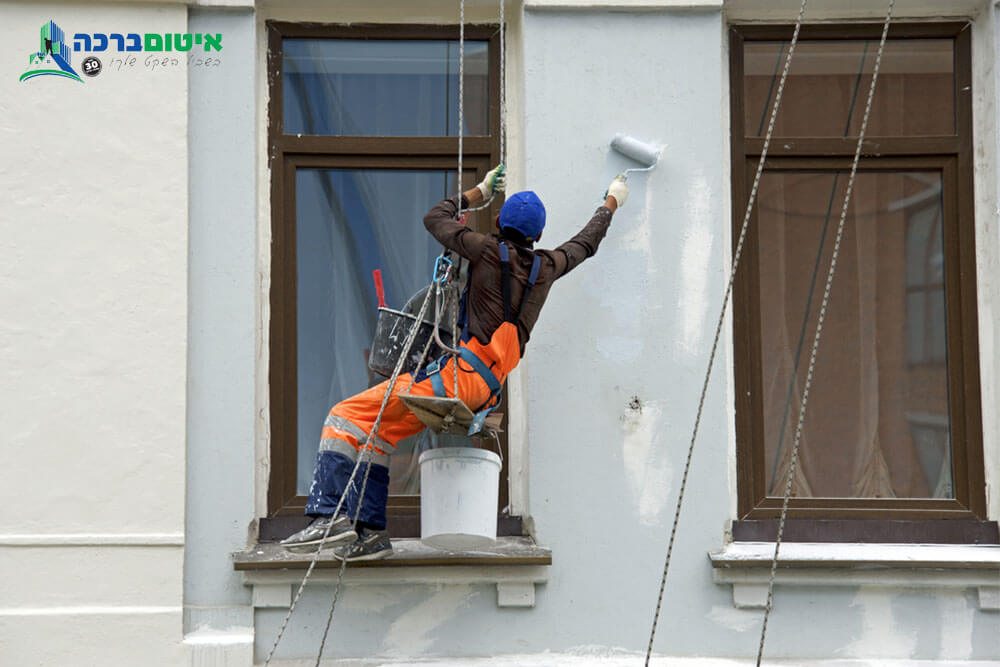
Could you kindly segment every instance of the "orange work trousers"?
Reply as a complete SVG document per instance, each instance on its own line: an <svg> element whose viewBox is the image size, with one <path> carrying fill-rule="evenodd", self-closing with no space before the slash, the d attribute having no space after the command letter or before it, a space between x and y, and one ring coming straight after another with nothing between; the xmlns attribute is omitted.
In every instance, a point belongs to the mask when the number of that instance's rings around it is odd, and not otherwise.
<svg viewBox="0 0 1000 667"><path fill-rule="evenodd" d="M333 406L328 415L321 436L321 450L338 451L356 460L374 424L388 386L388 379ZM406 406L399 397L400 392L424 396L434 395L431 379L425 378L410 385L412 377L409 373L399 377L385 408L378 430L372 441L373 450L366 458L376 464L387 465L388 459L400 441L421 431L425 426ZM489 367L501 385L520 360L520 346L516 325L505 321L496 331L488 344L484 345L474 338L463 344ZM458 397L474 412L484 407L492 398L490 390L484 379L467 363L458 359ZM440 371L447 397L454 397L454 377L455 359L449 358Z"/></svg>

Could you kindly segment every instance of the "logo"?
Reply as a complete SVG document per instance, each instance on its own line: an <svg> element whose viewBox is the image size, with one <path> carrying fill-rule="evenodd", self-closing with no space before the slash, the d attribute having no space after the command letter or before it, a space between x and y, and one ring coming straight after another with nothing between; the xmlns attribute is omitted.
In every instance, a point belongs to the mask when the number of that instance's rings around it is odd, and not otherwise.
<svg viewBox="0 0 1000 667"><path fill-rule="evenodd" d="M131 52L151 52L143 63L144 69L152 71L158 68L175 67L183 65L186 59L188 65L196 67L218 67L221 63L221 59L208 57L195 57L197 51L222 51L222 33L74 33L72 47L67 43L64 31L51 20L41 26L38 50L29 54L29 67L18 79L22 81L45 75L59 76L84 82L72 65L72 52L105 52L113 44L119 53L126 52L121 58L111 57L109 68L117 67L117 71L136 67L137 58ZM85 57L81 64L84 76L95 77L103 71L104 66L98 56ZM185 55L163 55L171 52Z"/></svg>
<svg viewBox="0 0 1000 667"><path fill-rule="evenodd" d="M66 77L82 83L82 80L71 64L71 51L69 46L65 41L65 36L63 30L51 20L41 26L39 50L29 55L29 68L20 76L19 81L25 81L40 76L48 75Z"/></svg>

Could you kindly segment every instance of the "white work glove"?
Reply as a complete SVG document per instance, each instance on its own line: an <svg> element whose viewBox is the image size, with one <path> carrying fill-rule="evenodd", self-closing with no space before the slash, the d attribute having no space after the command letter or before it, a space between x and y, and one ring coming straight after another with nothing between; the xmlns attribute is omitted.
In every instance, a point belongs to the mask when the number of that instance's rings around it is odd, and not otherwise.
<svg viewBox="0 0 1000 667"><path fill-rule="evenodd" d="M505 168L503 164L499 164L494 169L487 173L483 181L477 185L482 195L484 200L489 198L493 193L505 191Z"/></svg>
<svg viewBox="0 0 1000 667"><path fill-rule="evenodd" d="M614 197L619 208L625 204L629 194L629 189L624 178L619 175L610 184L605 194L605 198L609 196Z"/></svg>

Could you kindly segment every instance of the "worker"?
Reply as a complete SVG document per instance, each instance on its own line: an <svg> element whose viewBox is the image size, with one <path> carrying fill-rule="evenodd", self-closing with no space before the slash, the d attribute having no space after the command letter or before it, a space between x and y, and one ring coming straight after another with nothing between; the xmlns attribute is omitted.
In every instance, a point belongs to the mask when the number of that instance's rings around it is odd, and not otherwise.
<svg viewBox="0 0 1000 667"><path fill-rule="evenodd" d="M533 191L516 192L506 200L497 219L498 234L482 234L461 224L458 213L505 189L503 165L491 170L482 182L456 198L441 200L424 218L425 227L444 247L470 261L458 381L458 397L475 412L495 406L507 375L518 365L543 305L554 282L595 254L616 210L625 203L629 191L623 178L615 178L606 192L604 202L581 231L554 250L534 250L534 243L541 239L546 217L544 205ZM324 423L314 475L305 510L313 522L281 542L292 551L332 547L337 558L350 561L383 558L393 553L386 527L386 507L389 485L389 458L399 442L425 428L397 395L410 385L411 375L401 374L386 405L380 425L349 489L348 482L384 399L388 380L333 405ZM454 397L454 357L447 355L419 372L408 392L417 395ZM358 503L366 466L370 466L359 513ZM338 516L333 516L344 492L348 493Z"/></svg>

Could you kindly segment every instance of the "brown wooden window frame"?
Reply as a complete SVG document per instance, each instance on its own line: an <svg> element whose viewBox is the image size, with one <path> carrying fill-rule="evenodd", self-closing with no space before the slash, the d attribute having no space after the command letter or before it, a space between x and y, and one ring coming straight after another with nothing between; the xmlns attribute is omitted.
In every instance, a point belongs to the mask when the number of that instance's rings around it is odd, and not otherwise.
<svg viewBox="0 0 1000 667"><path fill-rule="evenodd" d="M270 339L269 389L270 409L269 473L266 517L261 521L260 538L263 542L289 534L304 521L305 497L296 493L297 449L296 260L295 237L295 172L300 168L457 169L458 137L366 136L326 136L286 134L283 129L283 94L282 67L284 38L411 40L458 40L458 25L311 24L268 21L268 162L270 169L271 232ZM463 140L463 170L466 178L480 179L499 159L499 27L478 25L465 27L465 39L488 41L489 85L489 136L465 136ZM393 537L419 537L419 497L390 496L388 506L389 530ZM521 521L500 513L508 504L507 436L501 435L504 466L501 471L499 507L501 535L521 535ZM498 201L473 219L474 228L487 233L502 202Z"/></svg>
<svg viewBox="0 0 1000 667"><path fill-rule="evenodd" d="M979 369L975 263L971 70L971 32L967 23L899 23L891 26L888 39L954 38L956 133L949 136L909 137L866 136L859 171L924 169L938 171L943 178L944 234L949 369L948 374L955 498L948 499L791 498L785 539L807 541L868 541L997 542L997 523L986 521L986 509ZM759 290L756 285L758 260L757 215L755 210L733 293L734 321L738 519L732 526L736 540L773 540L782 499L767 495L761 379ZM793 25L735 25L730 27L730 76L734 244L741 226L749 193L763 146L763 138L745 137L743 52L745 42L791 40ZM771 141L766 170L849 170L858 138L791 138ZM803 25L800 40L879 40L882 24Z"/></svg>

